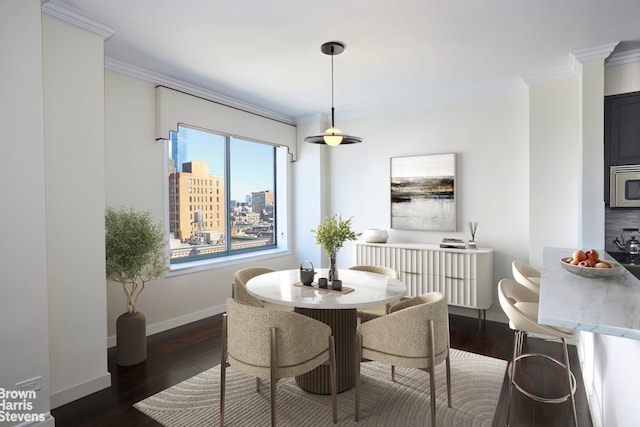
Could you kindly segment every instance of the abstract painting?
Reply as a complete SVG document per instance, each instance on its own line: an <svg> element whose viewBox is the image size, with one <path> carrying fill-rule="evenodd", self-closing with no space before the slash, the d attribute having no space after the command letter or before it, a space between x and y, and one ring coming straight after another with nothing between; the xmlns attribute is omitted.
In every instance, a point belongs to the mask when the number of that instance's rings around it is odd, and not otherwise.
<svg viewBox="0 0 640 427"><path fill-rule="evenodd" d="M455 153L445 154L399 157L391 158L391 228L396 229L444 231L456 231L455 167Z"/></svg>

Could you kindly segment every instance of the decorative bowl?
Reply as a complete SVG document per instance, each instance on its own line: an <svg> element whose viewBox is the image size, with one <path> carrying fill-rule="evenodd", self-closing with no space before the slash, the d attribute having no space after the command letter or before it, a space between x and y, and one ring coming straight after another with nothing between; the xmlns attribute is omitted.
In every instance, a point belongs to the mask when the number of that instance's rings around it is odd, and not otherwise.
<svg viewBox="0 0 640 427"><path fill-rule="evenodd" d="M591 278L595 278L610 277L619 274L622 269L620 264L607 260L606 261L613 267L607 268L583 267L569 264L561 259L560 263L565 270L574 274L584 277Z"/></svg>
<svg viewBox="0 0 640 427"><path fill-rule="evenodd" d="M372 243L386 243L388 237L388 233L386 230L378 229L364 229L362 235L365 242Z"/></svg>

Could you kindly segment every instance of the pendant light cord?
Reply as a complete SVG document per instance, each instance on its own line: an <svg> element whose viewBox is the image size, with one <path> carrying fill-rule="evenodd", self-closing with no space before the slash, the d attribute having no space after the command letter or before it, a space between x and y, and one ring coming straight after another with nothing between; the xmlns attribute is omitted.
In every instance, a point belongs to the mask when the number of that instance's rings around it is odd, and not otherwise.
<svg viewBox="0 0 640 427"><path fill-rule="evenodd" d="M331 128L335 128L334 121L334 55L335 57L334 50L334 46L331 46L331 106L332 104L331 111Z"/></svg>

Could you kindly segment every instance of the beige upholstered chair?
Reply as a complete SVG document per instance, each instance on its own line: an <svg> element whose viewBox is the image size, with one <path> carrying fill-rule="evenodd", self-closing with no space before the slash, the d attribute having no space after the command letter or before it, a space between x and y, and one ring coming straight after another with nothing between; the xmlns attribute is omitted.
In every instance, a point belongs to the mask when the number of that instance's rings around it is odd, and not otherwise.
<svg viewBox="0 0 640 427"><path fill-rule="evenodd" d="M357 309L357 314L359 322L362 323L384 315L388 313L391 304L386 304L370 307ZM399 274L397 270L388 267L369 265L358 265L350 267L351 270L365 271L376 273L391 277L395 279L399 279Z"/></svg>
<svg viewBox="0 0 640 427"><path fill-rule="evenodd" d="M545 403L562 403L570 400L573 414L574 426L578 426L574 396L576 384L575 379L570 369L566 339L573 336L574 330L553 327L539 324L537 319L539 294L512 279L502 279L498 285L498 294L501 307L509 319L509 327L515 331L513 358L508 369L510 380L506 426L508 426L510 421L511 399L514 387L531 399ZM543 397L535 394L519 385L516 380L517 363L521 360L530 357L542 357L558 365L564 369L569 391L567 395L556 398ZM523 353L523 341L526 333L545 336L549 339L557 339L561 341L563 346L563 355L564 361L557 360L545 354L535 353Z"/></svg>
<svg viewBox="0 0 640 427"><path fill-rule="evenodd" d="M220 426L224 426L224 404L226 377L226 367L230 366L246 375L270 379L271 395L271 425L276 426L276 384L279 379L297 376L312 370L328 361L330 366L333 413L333 423L337 422L335 347L331 327L319 321L297 313L283 311L271 310L244 304L231 298L227 300L227 311L223 318L223 343L221 363L220 404Z"/></svg>
<svg viewBox="0 0 640 427"><path fill-rule="evenodd" d="M262 301L248 293L246 287L246 283L252 278L257 276L275 271L276 270L266 267L251 267L236 271L232 285L232 298L236 299L249 305L271 309L287 311L293 311L293 307L286 306Z"/></svg>
<svg viewBox="0 0 640 427"><path fill-rule="evenodd" d="M392 381L395 381L395 366L421 369L430 373L431 420L432 426L436 425L435 381L434 377L435 367L442 362L446 362L448 404L451 408L451 386L449 348L449 324L447 298L442 293L433 292L398 303L392 306L389 314L366 322L357 327L355 419L359 420L360 392L360 365L363 358L392 365Z"/></svg>
<svg viewBox="0 0 640 427"><path fill-rule="evenodd" d="M540 289L540 283L541 273L537 270L529 265L523 262L515 259L512 263L512 272L515 280L519 283L525 286L539 295Z"/></svg>

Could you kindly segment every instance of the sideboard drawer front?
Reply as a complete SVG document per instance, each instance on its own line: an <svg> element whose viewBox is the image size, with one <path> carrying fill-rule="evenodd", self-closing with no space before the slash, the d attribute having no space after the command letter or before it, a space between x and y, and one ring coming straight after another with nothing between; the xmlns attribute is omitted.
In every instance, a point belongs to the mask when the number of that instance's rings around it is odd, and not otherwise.
<svg viewBox="0 0 640 427"><path fill-rule="evenodd" d="M443 249L436 245L416 244L372 244L356 242L355 247L356 263L387 266L396 269L407 288L406 296L411 297L434 291L440 292L446 295L450 305L481 309L486 309L492 304L494 291L493 280L492 249L471 250Z"/></svg>

